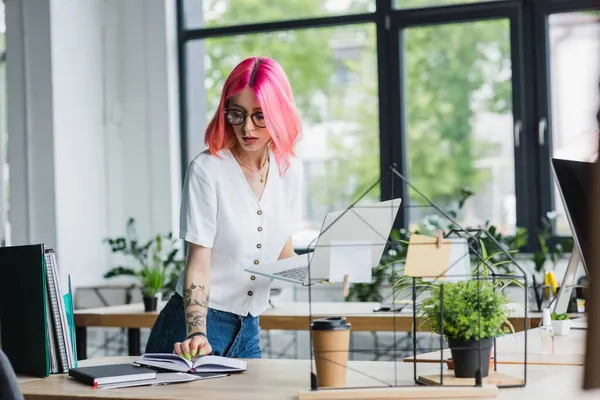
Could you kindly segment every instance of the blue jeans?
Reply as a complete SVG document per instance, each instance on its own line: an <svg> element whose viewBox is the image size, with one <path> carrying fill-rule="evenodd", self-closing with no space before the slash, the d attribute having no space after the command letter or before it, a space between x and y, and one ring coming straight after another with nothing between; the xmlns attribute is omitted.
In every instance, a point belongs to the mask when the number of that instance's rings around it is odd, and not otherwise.
<svg viewBox="0 0 600 400"><path fill-rule="evenodd" d="M261 358L259 317L249 316L240 316L232 313L216 310L209 308L207 315L207 332L208 340L212 348L212 355L234 358ZM145 349L145 353L173 353L175 343L185 341L186 333L186 328L183 303L183 298L175 292L161 311L152 329Z"/></svg>

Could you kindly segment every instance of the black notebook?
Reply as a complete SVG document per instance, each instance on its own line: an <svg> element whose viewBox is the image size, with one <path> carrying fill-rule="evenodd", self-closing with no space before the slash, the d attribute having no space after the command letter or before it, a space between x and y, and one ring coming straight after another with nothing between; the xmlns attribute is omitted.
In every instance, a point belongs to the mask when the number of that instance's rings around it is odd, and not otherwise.
<svg viewBox="0 0 600 400"><path fill-rule="evenodd" d="M69 376L83 383L99 388L105 385L126 382L134 382L146 380L154 380L157 376L156 371L142 366L137 366L133 364L111 364L105 365L74 368L69 369Z"/></svg>
<svg viewBox="0 0 600 400"><path fill-rule="evenodd" d="M46 281L45 250L43 244L0 247L0 327L1 331L0 335L3 350L10 361L16 374L21 374L45 377L50 374L50 354L49 350L46 308Z"/></svg>

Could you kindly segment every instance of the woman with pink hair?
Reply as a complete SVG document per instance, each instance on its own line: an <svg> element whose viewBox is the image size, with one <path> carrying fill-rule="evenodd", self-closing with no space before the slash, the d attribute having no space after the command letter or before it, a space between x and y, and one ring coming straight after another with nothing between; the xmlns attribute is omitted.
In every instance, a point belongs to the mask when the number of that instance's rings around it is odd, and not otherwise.
<svg viewBox="0 0 600 400"><path fill-rule="evenodd" d="M261 358L258 316L267 309L271 279L244 272L247 267L294 256L291 236L300 229L302 216L302 163L295 157L294 149L301 132L301 123L286 74L275 60L265 57L252 57L244 60L235 67L225 82L218 107L205 132L205 143L208 148L191 161L185 176L180 217L180 237L185 240L189 247L186 267L179 279L176 292L161 311L148 339L146 353L174 352L186 358L208 354L238 358Z"/></svg>

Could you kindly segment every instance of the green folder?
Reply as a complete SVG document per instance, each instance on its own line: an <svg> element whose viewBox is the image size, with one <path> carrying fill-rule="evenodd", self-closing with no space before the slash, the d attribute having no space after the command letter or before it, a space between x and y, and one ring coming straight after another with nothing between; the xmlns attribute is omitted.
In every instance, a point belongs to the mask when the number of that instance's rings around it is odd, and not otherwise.
<svg viewBox="0 0 600 400"><path fill-rule="evenodd" d="M46 267L43 244L33 244L18 246L0 247L0 330L1 346L17 374L45 377L50 376L50 358L46 314Z"/></svg>
<svg viewBox="0 0 600 400"><path fill-rule="evenodd" d="M73 354L73 369L78 367L77 353L75 329L74 314L71 283L70 275L68 275L68 292L63 296L64 300L66 315L67 322L69 327L69 333L70 335Z"/></svg>

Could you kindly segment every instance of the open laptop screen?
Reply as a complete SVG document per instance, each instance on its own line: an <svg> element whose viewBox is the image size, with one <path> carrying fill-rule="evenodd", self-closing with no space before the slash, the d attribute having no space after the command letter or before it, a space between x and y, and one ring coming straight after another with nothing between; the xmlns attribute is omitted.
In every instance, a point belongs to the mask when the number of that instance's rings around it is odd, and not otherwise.
<svg viewBox="0 0 600 400"><path fill-rule="evenodd" d="M586 162L567 160L552 158L552 163L560 193L562 197L564 206L574 239L579 246L581 250L584 265L587 271L590 271L587 264L590 260L589 227L588 197L590 193L588 189L591 176L591 171L592 163Z"/></svg>

